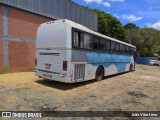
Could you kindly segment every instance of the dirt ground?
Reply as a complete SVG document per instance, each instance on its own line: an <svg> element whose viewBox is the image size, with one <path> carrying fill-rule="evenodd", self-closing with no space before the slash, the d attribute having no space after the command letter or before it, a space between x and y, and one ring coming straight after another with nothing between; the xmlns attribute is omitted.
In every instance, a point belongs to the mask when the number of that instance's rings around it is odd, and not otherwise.
<svg viewBox="0 0 160 120"><path fill-rule="evenodd" d="M137 111L160 111L160 67L155 66L151 66L137 65L136 71L119 75L108 77L101 81L96 82L92 81L89 81L81 83L71 84L67 84L46 80L41 79L35 76L34 72L12 73L4 74L0 74L0 110L3 111L49 111L93 111Z"/></svg>

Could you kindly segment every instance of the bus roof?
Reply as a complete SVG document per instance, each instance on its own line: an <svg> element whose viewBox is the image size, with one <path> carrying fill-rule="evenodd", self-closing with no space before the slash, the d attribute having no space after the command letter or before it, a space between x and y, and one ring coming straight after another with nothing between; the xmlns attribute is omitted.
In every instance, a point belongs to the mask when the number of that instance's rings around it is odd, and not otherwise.
<svg viewBox="0 0 160 120"><path fill-rule="evenodd" d="M100 37L107 38L108 39L122 44L136 48L135 46L124 42L110 37L99 33L91 30L88 28L84 26L69 20L65 19L60 19L62 20L58 20L47 22L40 25L50 24L54 24L56 22L61 22L59 23L64 22L68 25L74 28L81 30L85 32L85 31L92 34L96 35Z"/></svg>

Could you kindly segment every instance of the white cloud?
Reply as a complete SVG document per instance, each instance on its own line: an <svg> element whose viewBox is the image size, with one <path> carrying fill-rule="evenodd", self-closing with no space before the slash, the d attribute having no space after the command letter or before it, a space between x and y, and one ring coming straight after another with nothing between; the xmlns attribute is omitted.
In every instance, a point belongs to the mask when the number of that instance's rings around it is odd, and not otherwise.
<svg viewBox="0 0 160 120"><path fill-rule="evenodd" d="M152 27L152 24L150 23L148 23L144 26L146 27L150 27L148 28Z"/></svg>
<svg viewBox="0 0 160 120"><path fill-rule="evenodd" d="M121 16L116 13L112 16L115 16L117 18L121 18Z"/></svg>
<svg viewBox="0 0 160 120"><path fill-rule="evenodd" d="M124 2L124 0L109 0L107 1L116 2Z"/></svg>
<svg viewBox="0 0 160 120"><path fill-rule="evenodd" d="M106 7L110 7L110 4L107 2L103 2L103 5Z"/></svg>
<svg viewBox="0 0 160 120"><path fill-rule="evenodd" d="M129 21L130 22L138 21L139 20L143 19L143 17L137 17L134 15L119 15L116 13L112 16L114 16L119 19L121 18Z"/></svg>
<svg viewBox="0 0 160 120"><path fill-rule="evenodd" d="M160 21L157 22L153 24L152 23L152 27L157 29L160 30Z"/></svg>
<svg viewBox="0 0 160 120"><path fill-rule="evenodd" d="M144 17L137 17L134 15L123 15L122 18L127 20L131 22L137 21L142 19Z"/></svg>
<svg viewBox="0 0 160 120"><path fill-rule="evenodd" d="M102 0L82 0L88 4L91 3L96 3L100 5L102 5L106 7L110 7L110 3L109 3L105 1L105 2Z"/></svg>
<svg viewBox="0 0 160 120"><path fill-rule="evenodd" d="M82 0L88 4L92 3L96 3L100 5L102 5L106 7L110 7L111 6L110 2L124 2L126 0Z"/></svg>
<svg viewBox="0 0 160 120"><path fill-rule="evenodd" d="M153 28L160 30L160 21L155 22L157 23L150 24L152 23L148 23L147 22L146 27Z"/></svg>
<svg viewBox="0 0 160 120"><path fill-rule="evenodd" d="M84 0L84 2L89 3L95 2L96 3L101 3L103 1L101 0Z"/></svg>

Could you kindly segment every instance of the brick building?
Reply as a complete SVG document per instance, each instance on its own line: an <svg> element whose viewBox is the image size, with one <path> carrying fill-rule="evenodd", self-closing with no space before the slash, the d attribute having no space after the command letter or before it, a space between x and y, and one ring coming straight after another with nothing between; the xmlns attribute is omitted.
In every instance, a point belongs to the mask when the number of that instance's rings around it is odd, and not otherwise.
<svg viewBox="0 0 160 120"><path fill-rule="evenodd" d="M30 71L34 70L35 64L35 46L36 32L39 25L40 24L45 22L54 20L59 19L69 19L76 22L86 26L93 30L97 31L97 15L93 13L87 9L81 6L80 6L69 0L0 0L0 72L3 72L4 70L11 71Z"/></svg>

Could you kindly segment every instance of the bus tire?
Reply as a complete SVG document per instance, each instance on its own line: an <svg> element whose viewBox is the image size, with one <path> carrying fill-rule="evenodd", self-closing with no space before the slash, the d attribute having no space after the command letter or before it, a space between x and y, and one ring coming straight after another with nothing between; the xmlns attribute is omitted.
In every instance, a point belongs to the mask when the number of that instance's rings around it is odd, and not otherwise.
<svg viewBox="0 0 160 120"><path fill-rule="evenodd" d="M131 63L129 70L130 72L133 71L133 65Z"/></svg>
<svg viewBox="0 0 160 120"><path fill-rule="evenodd" d="M102 66L99 66L96 71L95 80L98 81L102 80L104 76L104 70Z"/></svg>

